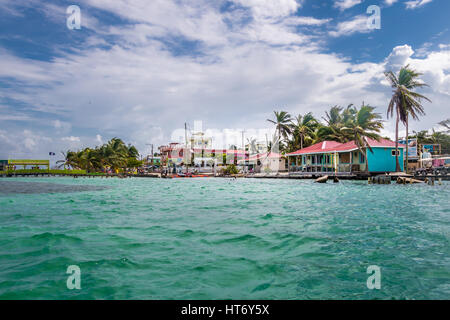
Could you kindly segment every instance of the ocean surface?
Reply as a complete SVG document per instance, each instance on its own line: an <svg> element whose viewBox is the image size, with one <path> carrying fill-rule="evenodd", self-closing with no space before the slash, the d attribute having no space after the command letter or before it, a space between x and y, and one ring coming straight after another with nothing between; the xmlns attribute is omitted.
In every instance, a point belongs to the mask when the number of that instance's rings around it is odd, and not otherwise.
<svg viewBox="0 0 450 320"><path fill-rule="evenodd" d="M446 181L442 186L414 185L369 185L364 181L343 181L338 184L315 184L310 180L218 179L108 179L62 178L0 178L0 299L450 299L450 184ZM68 290L66 270L72 264L81 269L81 289ZM373 264L381 269L381 288L372 290L367 288L367 268Z"/></svg>

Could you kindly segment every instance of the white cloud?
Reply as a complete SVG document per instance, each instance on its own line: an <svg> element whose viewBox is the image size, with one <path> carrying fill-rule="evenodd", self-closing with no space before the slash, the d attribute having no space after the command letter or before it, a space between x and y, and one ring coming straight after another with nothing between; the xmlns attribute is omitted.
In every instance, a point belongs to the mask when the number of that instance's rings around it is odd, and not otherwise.
<svg viewBox="0 0 450 320"><path fill-rule="evenodd" d="M283 22L286 25L300 25L315 26L319 26L327 23L331 21L333 19L318 19L313 17L299 16L295 16L284 19Z"/></svg>
<svg viewBox="0 0 450 320"><path fill-rule="evenodd" d="M335 0L335 2L334 6L340 9L341 10L345 10L350 8L361 3L363 1L361 0Z"/></svg>
<svg viewBox="0 0 450 320"><path fill-rule="evenodd" d="M78 137L72 136L68 136L70 137L65 137L61 138L62 141L73 142L80 142L80 138Z"/></svg>
<svg viewBox="0 0 450 320"><path fill-rule="evenodd" d="M413 9L421 7L426 4L432 2L432 0L413 0L411 1L406 1L405 4L407 9Z"/></svg>
<svg viewBox="0 0 450 320"><path fill-rule="evenodd" d="M0 114L0 121L31 121L32 119L32 118L26 115L12 114Z"/></svg>
<svg viewBox="0 0 450 320"><path fill-rule="evenodd" d="M55 121L50 123L49 130L63 130L66 119L70 119L70 127L55 136L37 131L28 136L19 130L11 130L10 134L20 141L28 139L26 144L16 147L0 134L0 155L24 152L45 156L44 152L94 146L115 136L135 144L142 153L148 152L148 142L157 145L169 142L172 131L182 127L185 121L203 120L205 129L243 128L247 130L273 128L266 120L275 109L284 109L295 114L311 111L319 117L332 105L365 102L377 107L379 112L384 114L391 91L383 82L383 71L409 63L424 72L424 79L432 85L429 94L434 103L427 110L428 115L420 124L420 128L429 127L440 120L450 102L448 61L450 54L444 46L438 52L428 51L422 59L413 59L413 49L407 45L394 48L386 60L379 63L352 63L346 58L330 53L324 53L318 40L294 29L298 25L318 26L327 23L320 19L292 16L300 2L285 1L285 8L270 15L270 5L250 9L252 19L247 23L242 22L248 13L238 10L236 14L222 13L209 1L200 1L194 4L189 1L126 1L86 0L85 3L107 10L133 22L125 26L99 26L96 35L91 38L91 43L107 41L106 35L114 35L115 42L108 46L94 48L81 46L78 52L61 55L48 62L19 58L8 52L0 50L0 78L20 80L21 86L13 89L0 88L0 96L18 101ZM367 31L367 16L363 15L337 25L332 35L337 36ZM154 36L196 41L198 54L192 49L175 54ZM385 131L392 132L392 123L387 122ZM54 140L44 140L35 138L51 136ZM178 39L170 44L176 46Z"/></svg>
<svg viewBox="0 0 450 320"><path fill-rule="evenodd" d="M386 61L386 68L395 72L397 72L402 67L407 64L407 63L409 59L414 53L413 49L408 45L402 45L404 46L399 46L395 47L387 58Z"/></svg>
<svg viewBox="0 0 450 320"><path fill-rule="evenodd" d="M425 42L421 47L416 50L415 55L418 57L425 57L431 52L431 48L433 44L430 42Z"/></svg>
<svg viewBox="0 0 450 320"><path fill-rule="evenodd" d="M330 36L335 37L346 36L351 35L355 33L368 33L373 31L374 29L369 28L367 24L368 16L362 15L358 15L351 19L343 22L338 23L335 30L329 32Z"/></svg>
<svg viewBox="0 0 450 320"><path fill-rule="evenodd" d="M247 7L250 7L255 18L281 17L288 16L296 12L300 6L301 2L294 0L231 0L233 1Z"/></svg>

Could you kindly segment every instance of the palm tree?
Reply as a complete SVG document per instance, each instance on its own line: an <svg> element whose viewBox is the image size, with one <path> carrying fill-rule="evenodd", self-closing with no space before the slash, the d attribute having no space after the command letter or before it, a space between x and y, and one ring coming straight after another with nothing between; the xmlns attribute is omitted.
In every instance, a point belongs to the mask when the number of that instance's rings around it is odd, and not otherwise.
<svg viewBox="0 0 450 320"><path fill-rule="evenodd" d="M450 118L448 119L447 119L438 123L440 125L446 128L447 131L445 132L450 133Z"/></svg>
<svg viewBox="0 0 450 320"><path fill-rule="evenodd" d="M99 153L97 149L93 149L87 148L83 150L82 162L87 172L91 172L97 168L99 168L100 162Z"/></svg>
<svg viewBox="0 0 450 320"><path fill-rule="evenodd" d="M121 139L113 138L107 143L94 149L88 148L75 152L70 150L63 154L65 159L57 161L58 167L66 167L66 166L78 169L84 169L89 172L103 169L107 166L109 166L113 169L117 169L126 167L128 163L138 164L137 158L139 157L139 152L134 146L130 145L127 146Z"/></svg>
<svg viewBox="0 0 450 320"><path fill-rule="evenodd" d="M292 120L291 115L288 113L284 111L279 111L281 112L274 111L275 119L275 121L270 119L266 120L276 125L276 130L278 131L278 135L280 142L282 136L286 139L289 134L291 133L291 129L290 124Z"/></svg>
<svg viewBox="0 0 450 320"><path fill-rule="evenodd" d="M363 103L360 109L358 111L355 107L356 113L354 119L347 122L346 127L342 127L342 131L352 136L358 149L364 156L366 162L365 171L368 172L368 166L367 149L369 149L371 153L373 151L370 145L367 141L367 138L378 140L380 139L379 133L383 126L380 114L374 112L374 108L370 106Z"/></svg>
<svg viewBox="0 0 450 320"><path fill-rule="evenodd" d="M291 131L293 135L293 139L292 144L294 148L296 148L299 140L300 144L300 149L303 149L303 146L306 139L311 137L315 130L318 126L318 122L312 114L311 111L303 116L299 115L295 118L295 122L292 122L291 127Z"/></svg>
<svg viewBox="0 0 450 320"><path fill-rule="evenodd" d="M408 65L400 69L398 76L396 76L392 71L384 72L393 89L393 95L390 101L387 111L387 118L392 117L395 109L396 115L396 136L395 140L396 150L396 171L400 171L400 166L398 156L398 126L400 120L406 127L406 141L408 141L408 119L410 114L414 120L418 120L419 115L425 115L421 100L424 99L430 102L432 101L424 96L411 90L427 86L426 84L418 80L418 78L421 74L412 69ZM406 143L406 164L408 164L408 143Z"/></svg>
<svg viewBox="0 0 450 320"><path fill-rule="evenodd" d="M66 167L78 168L78 170L81 166L81 162L80 159L81 155L80 153L71 151L70 150L66 152L61 152L64 157L64 160L60 160L56 161L56 165L57 164L59 168L64 167L65 170Z"/></svg>
<svg viewBox="0 0 450 320"><path fill-rule="evenodd" d="M339 106L335 106L331 107L329 111L325 113L327 117L323 117L323 119L326 123L326 125L321 125L318 127L316 132L317 138L315 142L318 142L326 140L330 140L339 142L344 143L350 141L353 137L349 135L347 131L342 131L342 128L346 126L349 122L354 121L357 113L357 109L352 105L354 104L349 104L345 109Z"/></svg>
<svg viewBox="0 0 450 320"><path fill-rule="evenodd" d="M109 164L113 169L117 169L126 166L129 150L128 148L122 140L118 138L112 138L106 145L107 151L109 155L107 159L107 160Z"/></svg>
<svg viewBox="0 0 450 320"><path fill-rule="evenodd" d="M128 156L129 158L138 159L139 157L139 153L136 147L130 144L127 147Z"/></svg>

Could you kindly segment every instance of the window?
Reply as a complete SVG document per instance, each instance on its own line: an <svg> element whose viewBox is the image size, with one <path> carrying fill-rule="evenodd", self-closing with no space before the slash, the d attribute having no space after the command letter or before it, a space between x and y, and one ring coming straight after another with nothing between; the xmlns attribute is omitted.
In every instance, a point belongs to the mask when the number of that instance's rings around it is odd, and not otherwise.
<svg viewBox="0 0 450 320"><path fill-rule="evenodd" d="M392 156L396 156L396 154L399 156L400 156L400 150L399 150L396 152L396 150L391 150L391 152Z"/></svg>
<svg viewBox="0 0 450 320"><path fill-rule="evenodd" d="M360 159L359 157L360 163L365 163L365 157L363 153L360 153Z"/></svg>
<svg viewBox="0 0 450 320"><path fill-rule="evenodd" d="M350 153L340 153L339 156L339 162L342 163L350 163Z"/></svg>

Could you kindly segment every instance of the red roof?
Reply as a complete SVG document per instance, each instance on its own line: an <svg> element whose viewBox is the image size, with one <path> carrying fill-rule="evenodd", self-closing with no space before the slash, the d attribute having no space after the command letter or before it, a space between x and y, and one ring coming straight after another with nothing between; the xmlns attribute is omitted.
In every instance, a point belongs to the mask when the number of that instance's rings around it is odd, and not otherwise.
<svg viewBox="0 0 450 320"><path fill-rule="evenodd" d="M352 151L358 149L354 141L352 141L345 143L341 143L334 141L324 141L305 148L301 149L292 153L287 154L287 156L291 156L305 154L325 153L336 152L347 152ZM395 148L395 142L387 139L382 138L378 141L373 139L367 138L367 141L371 148L376 147ZM405 148L406 146L402 144L398 144L398 148Z"/></svg>
<svg viewBox="0 0 450 320"><path fill-rule="evenodd" d="M324 153L334 151L336 147L342 145L341 143L334 141L324 141L313 145L296 151L292 153L287 154L288 156L293 155L305 154L316 153Z"/></svg>

